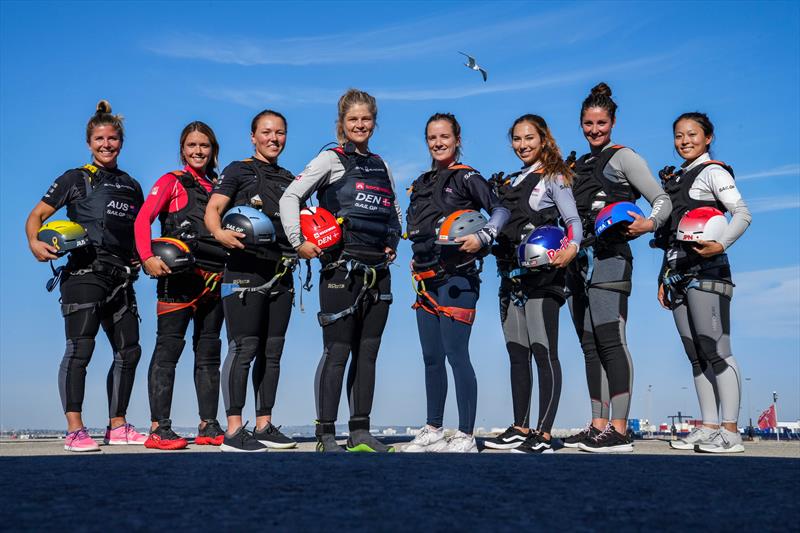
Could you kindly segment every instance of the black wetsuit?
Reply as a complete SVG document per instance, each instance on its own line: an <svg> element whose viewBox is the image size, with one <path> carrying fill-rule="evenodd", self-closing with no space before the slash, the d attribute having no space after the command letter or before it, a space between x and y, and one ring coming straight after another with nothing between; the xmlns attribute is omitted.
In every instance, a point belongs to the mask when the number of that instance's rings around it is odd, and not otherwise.
<svg viewBox="0 0 800 533"><path fill-rule="evenodd" d="M57 210L66 205L69 219L82 225L89 234L91 246L75 250L70 256L60 282L61 300L67 343L58 378L61 401L65 412L81 412L84 396L86 369L94 350L96 336L101 325L113 349L113 360L107 378L109 418L125 417L140 355L138 314L133 286L137 273L134 263L135 253L133 222L144 198L137 181L119 169L104 169L88 165L83 168L70 170L58 177L41 201Z"/></svg>
<svg viewBox="0 0 800 533"><path fill-rule="evenodd" d="M258 249L231 250L223 276L222 295L229 349L223 365L221 378L223 398L228 416L240 416L245 403L248 375L253 365L252 379L255 396L255 416L271 416L275 401L280 371L280 362L293 303L294 289L292 274L296 256L280 226L278 202L284 190L293 179L291 172L275 164L269 164L253 157L242 161L233 162L225 168L213 191L231 198L230 207L244 205L261 209L273 222L277 235L277 242ZM263 286L274 279L274 283L255 292L242 292L241 289L250 289Z"/></svg>

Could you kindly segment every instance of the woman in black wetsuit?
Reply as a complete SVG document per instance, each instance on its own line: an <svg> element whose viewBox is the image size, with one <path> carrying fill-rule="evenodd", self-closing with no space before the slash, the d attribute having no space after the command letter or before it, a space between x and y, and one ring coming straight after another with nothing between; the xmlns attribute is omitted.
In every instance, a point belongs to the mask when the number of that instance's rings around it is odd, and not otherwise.
<svg viewBox="0 0 800 533"><path fill-rule="evenodd" d="M394 258L400 232L400 211L397 203L392 176L387 164L369 149L369 141L375 129L378 110L375 98L362 91L350 89L340 99L338 105L337 136L339 146L321 152L288 187L280 202L281 221L291 244L303 259L320 257L323 265L319 284L321 310L319 320L323 328L324 351L315 376L318 450L326 452L343 451L335 439L335 425L346 363L351 360L346 383L351 415L349 423L350 435L346 444L349 451L384 452L395 450L373 437L369 431L375 380L375 365L392 298L389 264ZM320 205L338 218L346 219L342 246L323 255L321 249L310 241L304 241L300 230L299 213L301 205L315 191Z"/></svg>
<svg viewBox="0 0 800 533"><path fill-rule="evenodd" d="M294 294L292 272L297 258L280 228L278 216L278 200L293 178L292 173L278 165L278 158L285 146L287 135L287 122L283 115L273 110L264 110L255 116L251 123L251 138L255 151L253 157L231 163L224 169L206 208L205 223L214 238L230 251L223 278L222 295L229 350L224 362L220 377L228 424L221 450L243 452L265 451L269 448L292 448L297 444L272 424L272 410L275 402L285 335L291 314ZM221 219L225 211L234 206L248 206L261 210L272 222L276 230L276 242L258 249L247 249L239 239L245 235L221 227ZM252 380L256 398L256 427L252 434L242 424L242 410L245 403L248 375L252 364Z"/></svg>
<svg viewBox="0 0 800 533"><path fill-rule="evenodd" d="M73 251L60 277L61 309L65 322L67 344L58 375L59 392L67 421L66 450L79 452L99 450L98 444L89 436L81 416L87 367L95 348L95 338L102 325L114 352L107 380L109 422L104 440L105 444L143 444L147 438L135 430L125 417L141 352L136 301L132 284L137 277L138 267L134 242L134 218L143 201L140 184L116 165L123 143L122 117L111 114L111 104L102 100L87 125L86 140L92 156L92 163L68 171L59 176L27 218L25 230L31 252L38 261L55 260L57 251L54 247L37 239L37 233L43 223L62 207L66 207L68 218L87 230L90 245Z"/></svg>

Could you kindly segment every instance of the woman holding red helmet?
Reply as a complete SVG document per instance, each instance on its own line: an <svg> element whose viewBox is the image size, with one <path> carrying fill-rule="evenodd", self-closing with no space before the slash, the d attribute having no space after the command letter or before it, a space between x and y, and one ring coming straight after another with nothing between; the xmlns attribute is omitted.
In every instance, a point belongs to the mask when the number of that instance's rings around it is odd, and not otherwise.
<svg viewBox="0 0 800 533"><path fill-rule="evenodd" d="M671 448L711 453L729 453L745 451L737 426L741 392L741 374L731 351L730 340L730 307L733 285L726 250L745 232L751 221L751 215L735 184L732 167L710 158L710 147L714 139L714 127L707 115L695 112L681 114L673 123L674 143L677 153L685 160L676 173L674 167L666 167L660 173L665 189L672 199L672 210L668 224L657 232L655 244L665 250L664 263L659 277L658 300L665 309L671 309L678 331L691 364L703 422L686 437L670 443ZM724 212L732 213L731 222L726 224Z"/></svg>
<svg viewBox="0 0 800 533"><path fill-rule="evenodd" d="M338 105L337 136L339 146L321 152L289 186L280 201L280 217L288 239L302 259L319 257L322 263L319 286L321 312L318 317L323 329L324 352L317 369L315 381L318 451L327 452L344 451L335 441L335 427L345 368L350 358L347 387L350 410L348 451L389 452L395 450L373 437L369 431L375 380L375 365L392 298L389 264L393 259L401 231L400 216L392 176L387 164L369 149L369 141L375 129L378 109L375 99L365 92L350 88L340 99ZM308 230L314 225L323 230L336 231L331 215L343 223L343 233L340 245L331 249L325 235L316 235ZM321 209L305 224L309 229L301 231L301 204L316 191Z"/></svg>

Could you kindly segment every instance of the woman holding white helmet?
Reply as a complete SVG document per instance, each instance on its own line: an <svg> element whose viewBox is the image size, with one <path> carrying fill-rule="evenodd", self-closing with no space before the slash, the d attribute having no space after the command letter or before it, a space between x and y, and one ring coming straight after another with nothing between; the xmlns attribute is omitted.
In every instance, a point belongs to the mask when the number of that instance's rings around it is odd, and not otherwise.
<svg viewBox="0 0 800 533"><path fill-rule="evenodd" d="M710 146L714 138L714 127L706 114L695 112L681 114L673 123L675 149L685 161L676 173L673 167L667 167L660 172L665 191L671 196L672 210L669 222L656 235L655 245L665 250L665 259L659 278L658 300L664 308L672 310L675 323L692 366L703 423L684 438L671 442L671 448L713 453L728 453L744 451L737 424L740 401L741 375L730 347L730 307L733 285L729 263L725 251L744 233L751 221L751 215L735 184L731 167L710 158ZM727 224L723 212L729 212L733 217Z"/></svg>
<svg viewBox="0 0 800 533"><path fill-rule="evenodd" d="M537 454L553 451L550 433L558 407L561 389L561 369L558 357L558 311L564 303L565 267L576 257L583 237L582 225L571 189L572 173L565 162L545 120L541 116L528 114L516 119L509 130L509 138L515 154L525 165L521 170L505 177L501 173L492 178L499 200L511 213L511 217L498 236L493 252L496 257L501 281L499 294L501 322L509 355L514 422L503 434L484 442L487 447ZM533 389L531 364L535 360L537 369L539 393L538 421L533 431L530 425L530 409ZM567 229L566 235L557 225L559 217Z"/></svg>

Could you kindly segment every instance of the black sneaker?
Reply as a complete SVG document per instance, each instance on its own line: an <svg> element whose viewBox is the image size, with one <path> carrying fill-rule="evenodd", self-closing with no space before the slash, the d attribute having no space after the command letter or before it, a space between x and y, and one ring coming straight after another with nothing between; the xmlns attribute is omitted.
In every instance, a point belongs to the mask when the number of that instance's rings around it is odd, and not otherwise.
<svg viewBox="0 0 800 533"><path fill-rule="evenodd" d="M552 453L556 450L551 439L545 439L539 432L531 432L531 433L526 440L515 448L511 450L514 453L538 454L545 453Z"/></svg>
<svg viewBox="0 0 800 533"><path fill-rule="evenodd" d="M266 452L268 448L256 440L250 432L246 430L246 423L237 432L232 435L225 433L223 442L219 449L224 452Z"/></svg>
<svg viewBox="0 0 800 533"><path fill-rule="evenodd" d="M317 436L317 440L316 451L319 452L329 453L334 452L345 452L346 450L340 445L337 442L334 434L321 434Z"/></svg>
<svg viewBox="0 0 800 533"><path fill-rule="evenodd" d="M633 452L633 444L631 439L627 435L623 435L617 432L613 426L609 423L605 429L594 438L583 441L578 444L579 449L589 452L601 453L624 452Z"/></svg>
<svg viewBox="0 0 800 533"><path fill-rule="evenodd" d="M509 428L499 435L495 437L484 439L484 446L487 448L502 450L514 449L521 445L529 436L533 432L524 433L512 425Z"/></svg>
<svg viewBox="0 0 800 533"><path fill-rule="evenodd" d="M563 439L563 446L570 448L578 448L579 443L592 439L599 435L601 431L597 429L590 423L588 426L578 433Z"/></svg>
<svg viewBox="0 0 800 533"><path fill-rule="evenodd" d="M346 448L348 452L376 452L381 453L390 452L395 452L395 448L384 444L370 434L368 430L362 429L352 430L347 441Z"/></svg>
<svg viewBox="0 0 800 533"><path fill-rule="evenodd" d="M253 437L259 442L269 448L282 449L288 449L293 448L298 444L294 440L288 437L280 431L280 426L275 426L270 423L262 430L257 430L253 432Z"/></svg>
<svg viewBox="0 0 800 533"><path fill-rule="evenodd" d="M207 424L203 427L198 429L197 437L195 437L195 444L200 445L205 445L220 446L224 440L224 432L216 419L203 420Z"/></svg>

